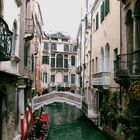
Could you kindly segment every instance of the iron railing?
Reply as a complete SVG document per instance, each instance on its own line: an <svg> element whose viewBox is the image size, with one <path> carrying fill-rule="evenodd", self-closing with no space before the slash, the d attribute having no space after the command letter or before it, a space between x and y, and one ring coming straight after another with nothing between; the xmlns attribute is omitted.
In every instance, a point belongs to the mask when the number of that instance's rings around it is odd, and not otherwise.
<svg viewBox="0 0 140 140"><path fill-rule="evenodd" d="M114 62L114 71L115 77L123 76L127 76L140 75L140 49L138 50L128 54L124 54L118 55L116 60Z"/></svg>
<svg viewBox="0 0 140 140"><path fill-rule="evenodd" d="M14 34L10 31L8 26L6 22L1 18L0 19L0 61L9 61L11 58L12 41L12 34Z"/></svg>

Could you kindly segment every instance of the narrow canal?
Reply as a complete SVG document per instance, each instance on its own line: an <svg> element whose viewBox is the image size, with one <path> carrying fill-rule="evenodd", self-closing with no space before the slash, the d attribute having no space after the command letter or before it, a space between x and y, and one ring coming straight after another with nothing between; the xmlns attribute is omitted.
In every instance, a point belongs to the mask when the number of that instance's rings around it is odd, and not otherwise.
<svg viewBox="0 0 140 140"><path fill-rule="evenodd" d="M107 136L95 127L92 122L87 119L80 110L72 106L62 103L56 103L48 106L44 106L45 111L49 114L50 126L49 136L48 140L110 140Z"/></svg>

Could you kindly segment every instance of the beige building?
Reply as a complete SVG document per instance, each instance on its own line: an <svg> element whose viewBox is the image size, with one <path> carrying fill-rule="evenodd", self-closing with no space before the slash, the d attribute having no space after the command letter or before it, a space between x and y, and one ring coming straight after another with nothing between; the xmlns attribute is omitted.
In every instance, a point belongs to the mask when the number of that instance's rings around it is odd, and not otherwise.
<svg viewBox="0 0 140 140"><path fill-rule="evenodd" d="M77 71L79 82L80 94L84 96L83 101L82 109L86 116L90 119L96 124L97 124L97 113L95 108L96 106L96 100L93 87L92 85L91 66L91 48L92 44L91 35L91 10L93 2L94 1L87 1L89 0L85 1L85 8L82 9L82 16L81 23L80 23L77 35L77 43L78 49L77 54L78 52L77 59L78 57Z"/></svg>
<svg viewBox="0 0 140 140"><path fill-rule="evenodd" d="M82 90L81 94L84 96L83 105L83 109L86 115L97 124L100 126L98 127L102 126L102 121L101 117L100 108L102 107L102 103L107 101L107 100L113 92L118 92L119 88L119 86L114 80L114 61L116 57L118 52L120 52L120 11L120 2L114 0L110 1L111 0L106 0L100 1L102 0L89 1L87 0L85 6L86 4L86 9L83 17L80 24L77 39L78 45L79 43L79 47L78 49L80 53L79 57L81 60L79 63L80 68L79 77L81 77L81 81L79 85L82 83Z"/></svg>
<svg viewBox="0 0 140 140"><path fill-rule="evenodd" d="M40 76L41 81L40 79L41 84L40 91L44 94L54 90L65 91L69 91L75 93L77 92L76 81L76 67L77 57L76 59L77 53L77 47L75 43L70 37L58 32L59 33L45 35L42 41L40 52Z"/></svg>
<svg viewBox="0 0 140 140"><path fill-rule="evenodd" d="M118 1L112 0L107 0L101 1L99 0L94 2L91 13L92 17L91 16L92 25L91 30L92 28L92 36L91 34L92 42L92 47L91 51L92 55L92 73L91 71L92 79L92 84L93 86L96 90L96 98L98 98L96 110L99 111L100 108L103 101L105 102L105 97L107 94L111 94L115 91L118 90L119 86L115 83L114 78L114 58L116 57L116 53L119 52L120 38L120 15L118 11L120 11L120 4Z"/></svg>

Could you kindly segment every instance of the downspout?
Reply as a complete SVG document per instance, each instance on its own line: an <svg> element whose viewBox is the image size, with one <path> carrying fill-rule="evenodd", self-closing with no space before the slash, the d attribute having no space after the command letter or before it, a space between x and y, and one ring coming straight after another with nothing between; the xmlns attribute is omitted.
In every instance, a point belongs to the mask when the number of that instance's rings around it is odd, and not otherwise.
<svg viewBox="0 0 140 140"><path fill-rule="evenodd" d="M120 56L122 53L122 2L120 0ZM122 100L121 102L122 96L122 87L120 83L120 108L122 105Z"/></svg>

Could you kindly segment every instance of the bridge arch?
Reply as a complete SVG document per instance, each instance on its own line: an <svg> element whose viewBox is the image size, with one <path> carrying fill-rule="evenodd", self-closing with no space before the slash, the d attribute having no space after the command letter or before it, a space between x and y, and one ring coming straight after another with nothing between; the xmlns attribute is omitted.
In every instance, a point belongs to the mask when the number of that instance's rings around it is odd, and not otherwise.
<svg viewBox="0 0 140 140"><path fill-rule="evenodd" d="M39 109L40 107L44 105L48 105L56 102L62 103L66 103L73 106L77 107L78 109L82 109L82 102L83 96L81 96L81 95L68 92L62 92L54 91L56 92L52 92L44 95L39 96L35 96L32 101L32 106L33 110Z"/></svg>

